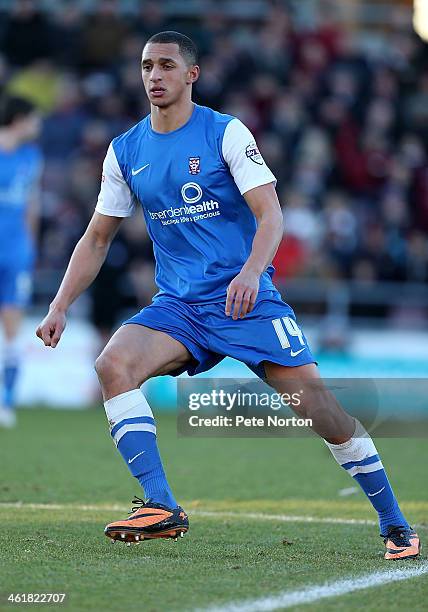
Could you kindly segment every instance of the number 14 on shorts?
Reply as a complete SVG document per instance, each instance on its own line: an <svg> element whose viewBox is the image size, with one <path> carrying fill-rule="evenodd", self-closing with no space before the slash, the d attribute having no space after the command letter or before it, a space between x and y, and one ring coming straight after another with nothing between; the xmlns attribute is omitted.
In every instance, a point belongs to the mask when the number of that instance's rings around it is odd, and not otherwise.
<svg viewBox="0 0 428 612"><path fill-rule="evenodd" d="M291 347L289 336L298 338L301 346L305 347L305 341L302 332L298 326L295 320L287 316L271 320L274 328L279 341L283 350ZM294 356L292 352L290 356Z"/></svg>

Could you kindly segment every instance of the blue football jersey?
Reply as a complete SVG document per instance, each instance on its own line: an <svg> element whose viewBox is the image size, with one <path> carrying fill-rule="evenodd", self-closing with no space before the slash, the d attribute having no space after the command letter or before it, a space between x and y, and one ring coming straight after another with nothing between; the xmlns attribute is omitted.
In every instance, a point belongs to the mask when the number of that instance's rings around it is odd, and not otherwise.
<svg viewBox="0 0 428 612"><path fill-rule="evenodd" d="M26 221L27 209L32 191L37 189L42 167L42 156L37 146L33 144L23 144L11 152L0 148L0 262L10 262L16 265L18 261L25 261L32 257L32 241L30 237Z"/></svg>
<svg viewBox="0 0 428 612"><path fill-rule="evenodd" d="M276 181L275 177L266 165L249 130L235 117L219 113L203 106L195 105L189 121L177 130L166 133L157 133L151 128L150 114L128 131L113 140L105 158L100 192L96 208L99 213L119 217L131 216L141 205L144 214L149 235L153 242L156 265L155 281L159 289L157 296L164 295L177 298L189 303L214 303L225 299L228 284L240 271L250 254L257 226L256 219L243 196L249 189ZM270 265L260 278L260 291L273 290L272 276L275 269Z"/></svg>

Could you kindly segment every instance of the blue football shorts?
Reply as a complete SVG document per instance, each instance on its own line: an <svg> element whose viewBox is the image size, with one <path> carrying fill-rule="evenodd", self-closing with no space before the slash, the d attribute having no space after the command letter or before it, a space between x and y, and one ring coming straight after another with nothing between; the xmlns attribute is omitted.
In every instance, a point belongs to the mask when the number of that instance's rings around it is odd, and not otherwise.
<svg viewBox="0 0 428 612"><path fill-rule="evenodd" d="M0 308L9 306L19 308L23 308L27 306L31 296L32 284L32 278L31 269L27 266L23 266L13 263L0 263Z"/></svg>
<svg viewBox="0 0 428 612"><path fill-rule="evenodd" d="M260 292L253 310L242 319L235 320L225 315L225 301L202 305L188 304L175 298L161 296L123 324L138 324L166 333L183 344L191 354L192 360L184 368L170 372L170 375L176 376L185 371L191 376L209 370L227 356L234 358L244 363L259 377L265 378L263 362L268 361L292 367L315 363L306 339L298 325L292 308L283 301L277 290Z"/></svg>

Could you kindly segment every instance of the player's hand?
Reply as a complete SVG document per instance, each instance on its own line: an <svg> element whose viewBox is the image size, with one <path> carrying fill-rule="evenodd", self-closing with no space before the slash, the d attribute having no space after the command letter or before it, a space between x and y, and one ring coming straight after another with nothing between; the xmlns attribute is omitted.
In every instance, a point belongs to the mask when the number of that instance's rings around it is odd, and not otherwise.
<svg viewBox="0 0 428 612"><path fill-rule="evenodd" d="M36 330L36 336L42 340L45 346L56 347L66 326L66 316L64 312L51 309Z"/></svg>
<svg viewBox="0 0 428 612"><path fill-rule="evenodd" d="M253 310L256 300L259 288L259 275L253 272L242 270L231 282L228 287L225 311L226 316L232 315L232 320L237 320L238 317L243 318Z"/></svg>

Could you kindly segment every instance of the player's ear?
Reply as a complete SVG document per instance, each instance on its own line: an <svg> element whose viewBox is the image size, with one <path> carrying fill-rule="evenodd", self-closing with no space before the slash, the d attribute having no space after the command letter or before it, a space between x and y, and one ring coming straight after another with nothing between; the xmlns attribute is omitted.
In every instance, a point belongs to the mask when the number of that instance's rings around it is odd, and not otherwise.
<svg viewBox="0 0 428 612"><path fill-rule="evenodd" d="M200 68L198 65L194 65L189 68L188 73L187 80L187 84L192 84L194 83L198 80L200 72Z"/></svg>

